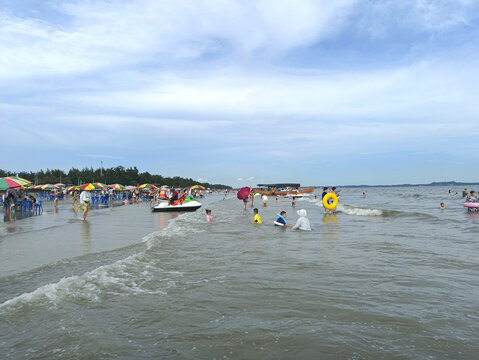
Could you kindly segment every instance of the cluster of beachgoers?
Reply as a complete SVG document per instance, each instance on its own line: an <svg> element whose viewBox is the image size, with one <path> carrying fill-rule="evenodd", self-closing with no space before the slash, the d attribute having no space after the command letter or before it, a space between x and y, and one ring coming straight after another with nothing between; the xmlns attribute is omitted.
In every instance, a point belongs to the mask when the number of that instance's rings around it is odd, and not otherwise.
<svg viewBox="0 0 479 360"><path fill-rule="evenodd" d="M189 197L194 199L203 197L208 193L216 192L216 190L207 189L197 184L188 188L171 188L167 185L159 186L152 184L143 184L135 186L124 186L120 184L114 184L108 185L100 183L91 183L75 186L67 186L61 183L55 184L33 185L29 180L13 177L0 178L0 189L1 195L0 204L6 220L12 220L42 214L46 202L53 203L53 212L58 212L60 202L68 199L72 201L72 208L77 212L80 208L83 212L82 217L84 221L92 205L96 207L125 204L123 205L147 202L152 206L163 199L169 205L175 202L182 202Z"/></svg>

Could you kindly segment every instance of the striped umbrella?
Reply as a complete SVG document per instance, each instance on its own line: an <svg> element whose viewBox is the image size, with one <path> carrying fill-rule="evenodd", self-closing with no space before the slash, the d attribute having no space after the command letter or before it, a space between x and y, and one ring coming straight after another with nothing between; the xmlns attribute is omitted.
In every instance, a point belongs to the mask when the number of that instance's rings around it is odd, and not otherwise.
<svg viewBox="0 0 479 360"><path fill-rule="evenodd" d="M88 183L86 184L80 185L78 188L78 190L103 190L100 187L92 183Z"/></svg>
<svg viewBox="0 0 479 360"><path fill-rule="evenodd" d="M105 183L96 182L92 184L100 188L101 190L108 189L108 185L104 184Z"/></svg>
<svg viewBox="0 0 479 360"><path fill-rule="evenodd" d="M114 190L118 190L120 191L125 190L125 187L123 185L119 184L112 184L114 185L110 185L109 187Z"/></svg>
<svg viewBox="0 0 479 360"><path fill-rule="evenodd" d="M158 187L152 184L148 184L147 183L137 186L138 189L156 189L154 190L158 189Z"/></svg>
<svg viewBox="0 0 479 360"><path fill-rule="evenodd" d="M23 187L23 186L31 184L31 182L25 179L19 177L13 176L9 176L11 177L1 177L0 180L0 191L3 191L9 189Z"/></svg>
<svg viewBox="0 0 479 360"><path fill-rule="evenodd" d="M75 191L79 190L79 186L78 186L72 185L74 186L70 186L66 188L66 191L70 192L71 191Z"/></svg>
<svg viewBox="0 0 479 360"><path fill-rule="evenodd" d="M189 190L196 189L202 190L206 189L202 186L198 185L194 185L190 187L189 186Z"/></svg>
<svg viewBox="0 0 479 360"><path fill-rule="evenodd" d="M44 190L51 190L58 189L58 187L54 185L50 184L44 184L42 185L38 185L37 189Z"/></svg>

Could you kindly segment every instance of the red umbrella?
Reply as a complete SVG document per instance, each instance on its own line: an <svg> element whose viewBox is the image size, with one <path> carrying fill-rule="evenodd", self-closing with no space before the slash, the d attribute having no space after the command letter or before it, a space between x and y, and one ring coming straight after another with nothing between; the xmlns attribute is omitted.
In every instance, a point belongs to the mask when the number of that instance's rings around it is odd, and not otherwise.
<svg viewBox="0 0 479 360"><path fill-rule="evenodd" d="M238 190L237 194L237 198L240 200L244 200L244 199L248 198L248 197L250 193L250 187L244 187L239 190Z"/></svg>

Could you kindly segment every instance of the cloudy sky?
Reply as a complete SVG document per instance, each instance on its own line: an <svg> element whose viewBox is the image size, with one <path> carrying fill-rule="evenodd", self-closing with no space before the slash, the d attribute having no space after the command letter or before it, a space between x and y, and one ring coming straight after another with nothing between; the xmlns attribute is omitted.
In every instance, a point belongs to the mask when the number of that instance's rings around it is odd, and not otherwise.
<svg viewBox="0 0 479 360"><path fill-rule="evenodd" d="M449 180L479 182L479 0L289 0L168 0L76 0L1 0L0 11L0 117L1 121L0 168L14 171L53 168L90 167L137 166L139 170L170 176L178 175L235 186L290 181L306 184L380 184L421 183Z"/></svg>

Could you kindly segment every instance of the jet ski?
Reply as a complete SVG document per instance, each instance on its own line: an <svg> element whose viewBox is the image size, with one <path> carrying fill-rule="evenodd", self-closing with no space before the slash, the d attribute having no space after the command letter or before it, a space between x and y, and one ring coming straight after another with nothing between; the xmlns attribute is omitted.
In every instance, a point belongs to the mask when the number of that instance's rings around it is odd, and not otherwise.
<svg viewBox="0 0 479 360"><path fill-rule="evenodd" d="M153 206L152 209L153 212L167 212L171 211L180 212L191 211L195 211L201 207L201 203L194 198L189 196L185 197L187 198L177 200L170 205L169 206L168 201L161 201Z"/></svg>

